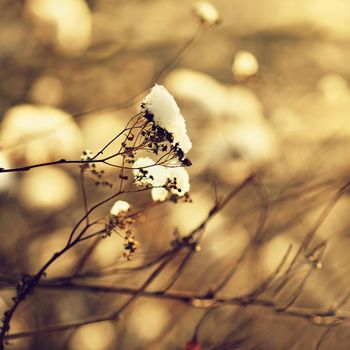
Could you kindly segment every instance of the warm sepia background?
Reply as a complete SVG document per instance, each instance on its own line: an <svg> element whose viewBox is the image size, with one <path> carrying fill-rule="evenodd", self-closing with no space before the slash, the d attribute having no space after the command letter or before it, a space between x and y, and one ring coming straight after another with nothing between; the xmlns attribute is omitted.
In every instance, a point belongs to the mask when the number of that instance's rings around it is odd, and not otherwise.
<svg viewBox="0 0 350 350"><path fill-rule="evenodd" d="M193 2L188 0L0 0L0 167L8 168L62 159L79 159L84 148L96 152L114 136L139 109L141 100L156 78L172 93L182 110L193 145L189 157L194 164L190 169L192 203L166 204L148 211L137 225L136 237L142 245L129 263L123 257L122 240L114 236L101 241L85 266L86 271L103 271L145 263L168 248L175 228L184 235L203 220L218 197L224 196L254 170L260 185L259 190L247 186L208 226L200 248L172 290L206 292L239 257L255 233L262 212L268 215L258 239L221 295L240 296L252 290L275 269L291 244L294 253L323 210L350 176L350 93L348 82L350 75L350 0L212 0L221 15L221 24L210 27L203 25L192 13ZM255 306L224 306L213 312L198 334L203 349L315 349L325 331L330 330L320 349L350 349L350 331L346 322L332 329L324 327L333 320L316 317L317 310L325 311L341 303L339 314L347 316L350 312L346 297L350 289L350 199L346 192L338 201L317 231L310 247L326 247L299 294L293 307L310 310L310 317L300 318L276 313L270 308ZM9 307L14 291L8 280L25 273L34 274L56 250L63 246L73 225L83 213L78 166L51 166L20 173L0 174L0 273L1 279L0 308L2 313ZM182 349L191 337L205 305L190 305L154 298L140 298L124 314L120 321L88 325L70 331L38 335L13 342L11 349L46 349L97 350L120 349ZM21 306L12 324L11 332L77 320L108 313L126 300L126 295L39 289ZM48 272L49 278L69 275L88 246L87 242L60 259ZM93 283L134 288L147 277L147 271L92 279ZM301 263L306 265L277 296L266 293L265 298L282 304L288 300L315 262L305 258ZM94 202L109 194L111 190L96 188L92 179L88 184L89 201ZM123 197L137 209L151 202L149 193ZM161 289L176 263L149 288ZM162 72L192 38L193 42L174 63ZM141 91L137 101L126 108L119 108ZM117 178L113 170L105 169L111 181ZM110 206L99 209L100 215L108 215Z"/></svg>

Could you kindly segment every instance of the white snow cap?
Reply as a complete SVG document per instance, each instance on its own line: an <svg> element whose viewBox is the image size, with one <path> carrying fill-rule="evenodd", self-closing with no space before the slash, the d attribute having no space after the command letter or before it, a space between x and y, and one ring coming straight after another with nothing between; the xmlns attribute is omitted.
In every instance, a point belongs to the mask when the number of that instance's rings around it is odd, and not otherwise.
<svg viewBox="0 0 350 350"><path fill-rule="evenodd" d="M171 133L174 139L174 144L178 143L182 151L186 153L192 148L192 144L187 134L185 121L172 95L168 92L164 86L155 84L148 95L147 95L143 101L144 108L154 116L154 121L157 125Z"/></svg>
<svg viewBox="0 0 350 350"><path fill-rule="evenodd" d="M170 192L180 197L186 194L190 189L189 176L185 168L178 167L174 168L168 168L160 166L163 170L164 177L163 180L163 186L169 178L173 183L176 179L176 184L177 188L170 189ZM163 201L167 198L168 192L165 188L153 188L151 193L153 201Z"/></svg>
<svg viewBox="0 0 350 350"><path fill-rule="evenodd" d="M120 200L119 200L117 201L116 201L111 209L110 213L114 216L118 216L121 212L126 212L129 210L130 206L130 205L128 202Z"/></svg>
<svg viewBox="0 0 350 350"><path fill-rule="evenodd" d="M168 169L165 167L160 165L156 165L154 161L150 158L146 157L142 157L137 159L133 165L134 170L133 171L137 186L138 185L144 185L149 184L153 186L163 186L168 175ZM144 169L142 170L147 171L147 175L143 176L143 172L139 168Z"/></svg>
<svg viewBox="0 0 350 350"><path fill-rule="evenodd" d="M200 19L200 20L208 25L212 25L216 24L220 21L220 17L218 12L217 10L210 2L206 1L197 1L194 6L194 12Z"/></svg>
<svg viewBox="0 0 350 350"><path fill-rule="evenodd" d="M151 192L152 197L153 201L163 201L167 198L168 192L165 188L153 188Z"/></svg>
<svg viewBox="0 0 350 350"><path fill-rule="evenodd" d="M189 176L185 168L181 167L177 167L175 168L169 168L169 178L172 180L176 179L176 181L178 189L171 189L171 192L179 196L182 196L190 190Z"/></svg>
<svg viewBox="0 0 350 350"><path fill-rule="evenodd" d="M171 167L176 165L175 164L171 164L167 167L160 165L155 165L155 162L151 159L146 157L144 158L138 158L135 162L133 166L135 168L141 168L147 171L147 175L141 180L138 178L144 174L138 169L133 169L134 176L136 180L136 184L140 185L144 185L148 184L155 187L152 190L151 194L154 201L163 201L166 199L168 192L165 188L159 187L166 184L169 179L176 182L178 189L171 189L170 192L180 197L182 196L190 190L189 176L185 168L179 167Z"/></svg>

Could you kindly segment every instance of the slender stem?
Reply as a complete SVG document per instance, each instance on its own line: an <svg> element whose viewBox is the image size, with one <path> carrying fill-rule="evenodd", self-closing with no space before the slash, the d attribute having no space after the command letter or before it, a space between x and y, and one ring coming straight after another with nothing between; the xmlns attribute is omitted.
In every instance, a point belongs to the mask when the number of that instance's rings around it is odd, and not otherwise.
<svg viewBox="0 0 350 350"><path fill-rule="evenodd" d="M60 285L52 285L40 284L39 287L43 289L70 290L82 290L94 293L101 293L124 294L133 296L136 294L140 297L153 298L161 300L171 300L183 303L193 307L200 307L193 301L204 301L207 305L209 301L209 306L202 307L212 311L214 305L218 307L227 305L249 307L260 307L268 309L275 313L280 315L302 319L306 321L313 322L314 317L322 318L326 320L350 322L350 313L345 311L335 316L330 314L328 310L303 307L292 307L287 310L282 309L279 305L271 301L264 299L247 299L246 295L235 297L220 297L212 298L207 295L194 292L179 292L175 291L164 293L161 291L148 291L132 288L123 288L112 286L84 285L67 284ZM41 333L64 331L68 329L73 329L86 324L115 320L114 315L109 315L105 316L100 316L79 321L75 321L56 325L45 326L30 330L7 335L5 339L9 340L32 336ZM329 323L325 322L326 327Z"/></svg>
<svg viewBox="0 0 350 350"><path fill-rule="evenodd" d="M86 189L85 182L85 177L84 170L82 167L80 170L80 181L82 193L83 198L83 202L85 214L88 212L88 202ZM88 226L89 222L89 216L86 216L86 223Z"/></svg>
<svg viewBox="0 0 350 350"><path fill-rule="evenodd" d="M4 349L4 343L5 337L10 327L10 323L13 316L19 305L24 301L28 294L32 293L45 273L48 267L67 251L74 246L83 240L83 234L93 225L98 223L96 222L87 224L75 238L73 238L78 228L85 219L89 215L97 208L124 192L119 191L91 207L75 225L70 235L66 246L60 251L55 253L39 271L25 286L17 296L14 303L10 309L4 313L3 324L0 334L0 350ZM110 315L110 319L114 319L120 315L125 309L135 301L158 276L173 259L176 255L190 239L194 239L197 234L199 235L198 239L199 239L208 222L222 209L249 183L255 178L255 175L251 175L235 188L225 197L223 201L216 203L210 211L204 221L186 236L180 245L176 246L163 257L159 266L147 279L135 295L134 295L120 308ZM127 192L140 192L146 190L148 188L137 190Z"/></svg>

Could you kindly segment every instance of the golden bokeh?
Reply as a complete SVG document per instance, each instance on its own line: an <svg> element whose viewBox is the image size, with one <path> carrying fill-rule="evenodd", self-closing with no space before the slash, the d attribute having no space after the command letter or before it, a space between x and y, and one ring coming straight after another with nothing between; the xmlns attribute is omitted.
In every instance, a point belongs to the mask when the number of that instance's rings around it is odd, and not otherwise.
<svg viewBox="0 0 350 350"><path fill-rule="evenodd" d="M1 229L0 308L2 314L25 293L11 321L9 341L15 349L128 350L147 349L262 349L267 350L350 349L347 325L349 318L349 235L350 65L350 0L250 0L176 1L154 0L117 1L107 0L1 0L0 5L0 225ZM190 178L190 196L172 196L183 179L168 175L158 190L165 201L152 201L151 191L144 186L154 183L154 178L134 179L133 164L138 157L160 157L163 151L146 149L137 143L147 138L146 119L156 121L142 102L154 83L163 85L175 100L185 121L192 148L182 159ZM119 200L128 201L130 209L112 213L111 205ZM146 175L157 177L157 172L146 171Z"/></svg>

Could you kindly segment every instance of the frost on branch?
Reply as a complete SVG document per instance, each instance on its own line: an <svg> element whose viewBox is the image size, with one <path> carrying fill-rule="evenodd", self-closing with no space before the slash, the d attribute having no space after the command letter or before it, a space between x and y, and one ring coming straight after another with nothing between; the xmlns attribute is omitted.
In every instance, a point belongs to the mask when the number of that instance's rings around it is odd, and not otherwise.
<svg viewBox="0 0 350 350"><path fill-rule="evenodd" d="M145 112L147 119L153 121L156 125L170 133L173 139L173 143L174 145L178 144L179 148L186 154L192 147L192 144L187 134L185 121L172 95L168 92L164 86L156 84L155 85L143 101L142 106Z"/></svg>

